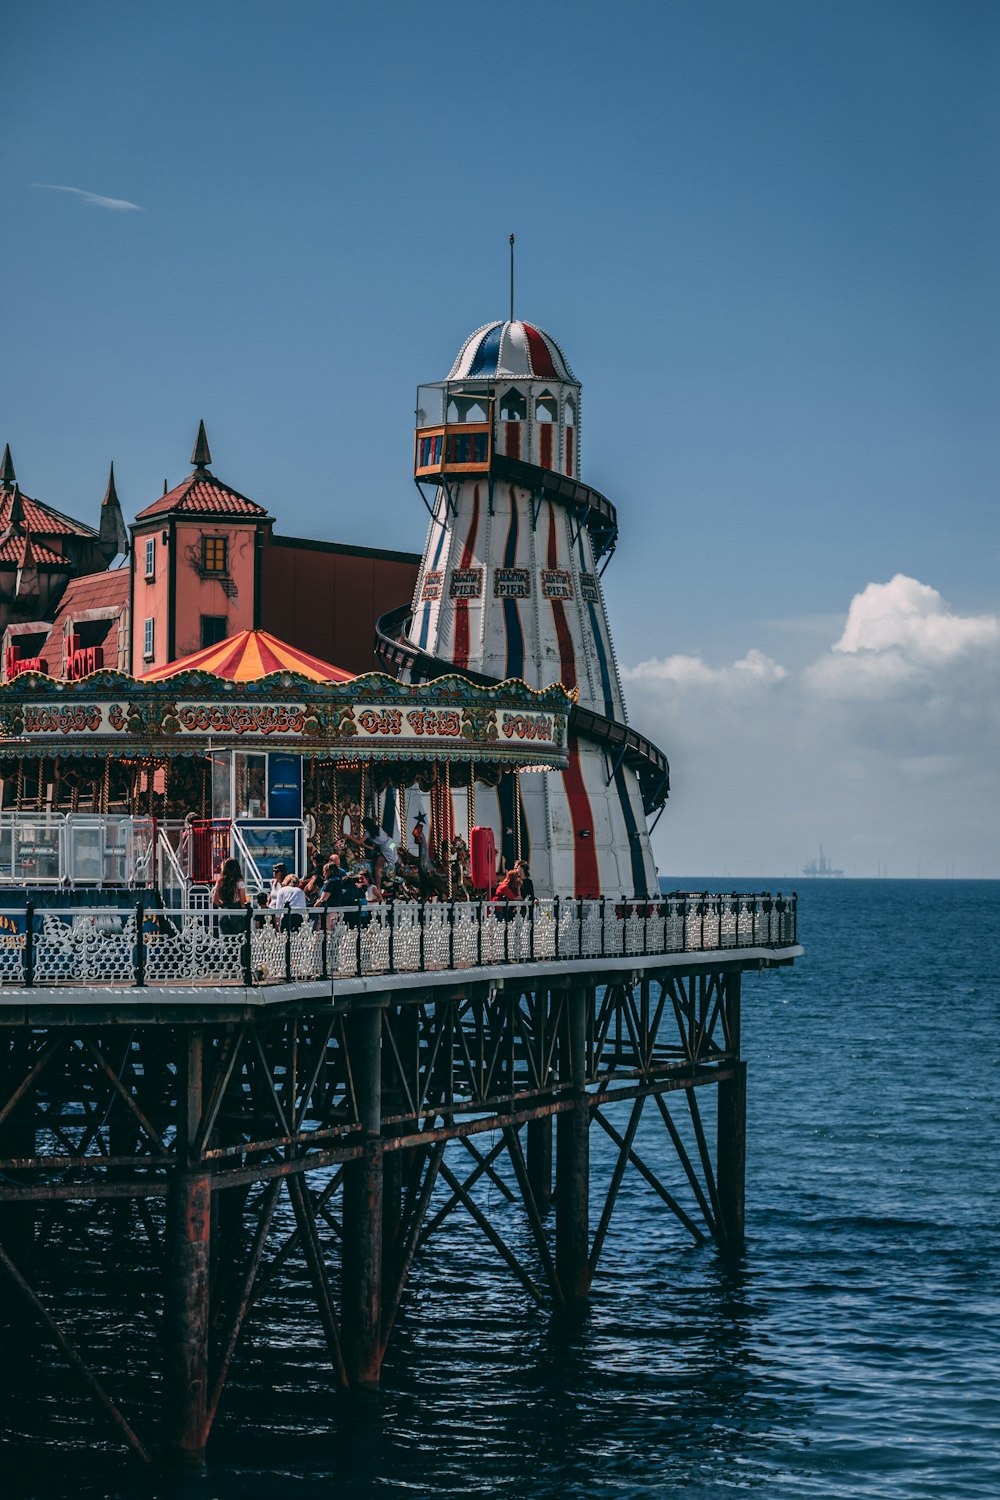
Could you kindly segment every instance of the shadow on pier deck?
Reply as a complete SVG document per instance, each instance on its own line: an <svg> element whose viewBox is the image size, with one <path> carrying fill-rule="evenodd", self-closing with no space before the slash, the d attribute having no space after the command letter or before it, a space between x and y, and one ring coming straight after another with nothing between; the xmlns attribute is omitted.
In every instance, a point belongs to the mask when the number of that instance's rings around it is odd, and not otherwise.
<svg viewBox="0 0 1000 1500"><path fill-rule="evenodd" d="M0 989L0 1274L8 1284L7 1315L21 1321L8 1363L31 1371L38 1342L54 1347L138 1457L199 1466L247 1327L267 1338L266 1292L304 1265L337 1388L376 1388L414 1263L453 1214L470 1215L488 1247L540 1309L575 1311L586 1305L627 1169L638 1173L684 1237L732 1252L743 1238L746 1070L740 1051L741 974L797 958L794 901L716 897L681 912L680 945L669 951L659 905L599 914L603 927L587 940L583 912L540 957L536 932L491 918L501 950L464 949L466 966L455 963L455 919L444 918L445 948L429 953L425 915L416 926L418 963L403 973L394 933L391 973L374 957L331 969L330 952L313 953L328 977L286 977L269 987L239 984L248 957L236 937L233 982L202 986L203 972L150 984L136 942L142 914L124 939L133 973L110 984L80 972L43 986L20 945L19 972ZM591 1125L609 1136L617 1152L595 1225L589 1218ZM499 1229L482 1187L523 1212L530 1251ZM659 1122L663 1153L639 1155L635 1136L645 1110ZM72 1286L76 1266L98 1290L83 1313ZM767 902L756 927L724 904ZM151 1341L159 1341L152 1377L137 1400L135 1370L149 1368Z"/></svg>

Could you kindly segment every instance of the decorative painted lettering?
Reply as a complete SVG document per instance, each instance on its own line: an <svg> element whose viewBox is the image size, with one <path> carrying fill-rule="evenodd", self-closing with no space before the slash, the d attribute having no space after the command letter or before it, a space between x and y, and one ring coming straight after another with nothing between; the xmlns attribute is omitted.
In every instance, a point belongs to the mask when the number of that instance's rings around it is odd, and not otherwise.
<svg viewBox="0 0 1000 1500"><path fill-rule="evenodd" d="M572 577L569 571L561 569L544 569L541 574L542 582L542 595L548 599L573 599Z"/></svg>
<svg viewBox="0 0 1000 1500"><path fill-rule="evenodd" d="M503 567L494 569L494 598L530 598L530 574L527 568Z"/></svg>
<svg viewBox="0 0 1000 1500"><path fill-rule="evenodd" d="M303 734L306 712L299 706L199 704L186 704L178 707L178 719L183 731L193 733L220 733L269 735L274 734Z"/></svg>
<svg viewBox="0 0 1000 1500"><path fill-rule="evenodd" d="M388 709L377 710L368 709L357 712L357 722L366 733L399 736L402 728L402 718L401 711Z"/></svg>
<svg viewBox="0 0 1000 1500"><path fill-rule="evenodd" d="M455 710L435 710L413 709L406 714L407 721L418 736L433 735L450 737L461 735L461 715Z"/></svg>
<svg viewBox="0 0 1000 1500"><path fill-rule="evenodd" d="M449 592L451 599L463 599L478 598L482 595L483 569L477 566L469 568L456 568L451 575Z"/></svg>
<svg viewBox="0 0 1000 1500"><path fill-rule="evenodd" d="M553 721L551 716L540 714L520 714L504 713L501 722L501 728L505 737L509 739L513 737L520 739L552 741L553 737Z"/></svg>

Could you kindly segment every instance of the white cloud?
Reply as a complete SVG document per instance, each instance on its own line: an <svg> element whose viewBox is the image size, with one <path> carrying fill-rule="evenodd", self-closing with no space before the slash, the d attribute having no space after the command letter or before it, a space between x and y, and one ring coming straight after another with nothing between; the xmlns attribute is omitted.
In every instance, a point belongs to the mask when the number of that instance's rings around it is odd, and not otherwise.
<svg viewBox="0 0 1000 1500"><path fill-rule="evenodd" d="M775 683L787 676L786 669L754 647L741 659L725 667L711 667L699 657L678 654L663 659L651 658L632 668L622 667L622 675L627 682L668 684L679 686L720 686L738 689Z"/></svg>
<svg viewBox="0 0 1000 1500"><path fill-rule="evenodd" d="M671 760L673 791L655 840L662 869L679 873L795 874L821 843L849 873L874 875L878 860L894 873L933 873L1000 874L1000 618L995 614L963 615L947 604L936 589L900 573L885 583L871 583L852 598L845 616L830 623L828 647L817 656L814 634L803 670L788 669L755 648L734 662L715 664L692 654L653 658L623 670L632 723L662 746ZM791 632L789 655L802 659Z"/></svg>
<svg viewBox="0 0 1000 1500"><path fill-rule="evenodd" d="M116 211L134 211L143 212L141 206L127 200L119 199L96 194L73 186L39 183L32 183L33 188L65 193L76 196L89 204Z"/></svg>
<svg viewBox="0 0 1000 1500"><path fill-rule="evenodd" d="M1000 642L1000 620L995 615L961 616L952 612L936 589L899 573L887 583L871 583L852 599L843 631L829 653L811 665L805 673L806 685L816 692L842 698L854 696L871 698L933 692L934 681L946 665L957 670L993 653ZM945 684L953 690L953 681Z"/></svg>
<svg viewBox="0 0 1000 1500"><path fill-rule="evenodd" d="M994 615L961 617L951 613L938 591L903 574L897 574L886 584L871 583L852 600L843 634L833 649L840 652L851 653L899 648L914 657L933 662L943 662L971 648L992 644L1000 640L1000 622Z"/></svg>

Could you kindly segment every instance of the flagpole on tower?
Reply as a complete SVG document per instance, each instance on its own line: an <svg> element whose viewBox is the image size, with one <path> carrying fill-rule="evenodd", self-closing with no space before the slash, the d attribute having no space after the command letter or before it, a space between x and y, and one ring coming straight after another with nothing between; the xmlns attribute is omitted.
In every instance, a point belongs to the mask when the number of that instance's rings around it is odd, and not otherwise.
<svg viewBox="0 0 1000 1500"><path fill-rule="evenodd" d="M514 254L515 236L512 232L509 237L510 249L510 321L514 322Z"/></svg>

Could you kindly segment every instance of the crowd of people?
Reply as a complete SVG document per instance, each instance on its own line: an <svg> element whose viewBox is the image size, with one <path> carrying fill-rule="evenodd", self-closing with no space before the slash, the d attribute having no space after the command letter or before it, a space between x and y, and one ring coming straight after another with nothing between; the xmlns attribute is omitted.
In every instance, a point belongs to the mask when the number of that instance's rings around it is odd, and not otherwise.
<svg viewBox="0 0 1000 1500"><path fill-rule="evenodd" d="M308 872L300 878L281 861L274 863L271 884L255 894L253 923L259 928L270 922L294 930L300 927L311 909L321 914L348 907L363 911L388 901L474 901L487 897L502 907L534 901L534 889L526 861L520 859L499 876L493 892L478 891L472 886L468 843L458 833L439 847L434 858L427 835L426 815L420 811L413 826L414 851L400 848L374 818L361 818L358 835L345 830L326 857L311 848ZM238 860L228 859L213 889L212 906L220 912L220 930L241 930L246 907L251 904Z"/></svg>

